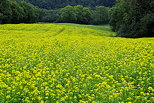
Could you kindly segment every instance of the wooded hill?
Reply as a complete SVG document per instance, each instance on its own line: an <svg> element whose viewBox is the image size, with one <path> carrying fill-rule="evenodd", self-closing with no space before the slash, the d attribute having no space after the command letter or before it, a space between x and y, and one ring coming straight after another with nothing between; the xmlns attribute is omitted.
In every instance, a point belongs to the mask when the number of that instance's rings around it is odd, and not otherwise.
<svg viewBox="0 0 154 103"><path fill-rule="evenodd" d="M116 0L16 0L19 1L25 1L30 3L34 5L40 7L38 8L49 9L55 9L62 8L68 5L73 5L71 6L80 5L91 7L102 6L112 7L114 5L115 1Z"/></svg>

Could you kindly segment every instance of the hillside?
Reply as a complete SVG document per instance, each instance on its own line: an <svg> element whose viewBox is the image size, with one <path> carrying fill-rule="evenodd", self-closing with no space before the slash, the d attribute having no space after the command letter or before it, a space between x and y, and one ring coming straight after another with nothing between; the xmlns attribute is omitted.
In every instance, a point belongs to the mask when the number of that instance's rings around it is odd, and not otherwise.
<svg viewBox="0 0 154 103"><path fill-rule="evenodd" d="M41 8L48 9L53 9L62 8L68 5L73 5L71 6L77 5L81 5L90 7L101 6L106 6L110 7L114 5L115 0L24 0L31 3L32 3L32 4ZM23 0L19 0L17 1L21 1Z"/></svg>
<svg viewBox="0 0 154 103"><path fill-rule="evenodd" d="M102 26L103 30L95 30L101 27L92 26L69 24L9 24L5 25L0 25L0 96L0 103L39 103L110 103L154 103L153 90L153 71L154 65L153 66L154 57L153 59L154 45L154 38L147 38L133 39L114 37L115 33L106 30L107 26Z"/></svg>

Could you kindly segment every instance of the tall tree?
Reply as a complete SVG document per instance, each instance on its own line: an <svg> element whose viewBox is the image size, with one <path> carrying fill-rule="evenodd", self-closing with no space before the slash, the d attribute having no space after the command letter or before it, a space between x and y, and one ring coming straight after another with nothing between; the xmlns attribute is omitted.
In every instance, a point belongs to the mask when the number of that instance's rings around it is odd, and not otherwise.
<svg viewBox="0 0 154 103"><path fill-rule="evenodd" d="M74 7L76 11L77 21L77 23L84 24L89 24L92 18L92 13L90 9L86 7L80 6L82 5L78 5Z"/></svg>
<svg viewBox="0 0 154 103"><path fill-rule="evenodd" d="M22 22L24 15L24 9L19 5L21 4L19 4L15 1L10 1L10 5L12 13L11 23L18 23Z"/></svg>
<svg viewBox="0 0 154 103"><path fill-rule="evenodd" d="M24 2L20 2L20 4L24 10L24 18L23 19L25 23L31 23L36 22L40 20L40 16L41 10L38 8L29 3Z"/></svg>
<svg viewBox="0 0 154 103"><path fill-rule="evenodd" d="M0 22L1 24L10 23L29 23L36 22L40 20L40 9L36 7L31 4L24 1L17 2L14 0L1 0L0 3Z"/></svg>
<svg viewBox="0 0 154 103"><path fill-rule="evenodd" d="M59 21L62 22L75 23L77 20L76 14L76 10L73 8L75 7L73 7L69 5L70 6L67 6L61 9L60 12L61 12L60 16Z"/></svg>
<svg viewBox="0 0 154 103"><path fill-rule="evenodd" d="M59 18L59 10L52 10L42 9L41 12L41 22L57 22L57 18Z"/></svg>
<svg viewBox="0 0 154 103"><path fill-rule="evenodd" d="M44 9L55 9L62 8L68 5L74 6L78 5L82 5L88 7L102 6L106 6L111 7L114 5L115 0L24 0L26 1L33 4L34 5ZM21 1L23 0L19 0Z"/></svg>
<svg viewBox="0 0 154 103"><path fill-rule="evenodd" d="M97 5L96 10L93 11L93 18L92 23L95 24L108 24L110 19L110 14L109 16L110 10L111 9L103 6L102 6L98 6Z"/></svg>
<svg viewBox="0 0 154 103"><path fill-rule="evenodd" d="M113 9L112 16L110 23L114 31L116 31L118 34L118 36L129 37L141 37L150 36L154 36L154 16L153 3L154 1L152 0L130 0L117 0L117 4L116 5Z"/></svg>
<svg viewBox="0 0 154 103"><path fill-rule="evenodd" d="M3 23L7 23L11 22L12 11L11 10L10 4L8 0L1 0L0 3L0 8L1 18L0 22Z"/></svg>

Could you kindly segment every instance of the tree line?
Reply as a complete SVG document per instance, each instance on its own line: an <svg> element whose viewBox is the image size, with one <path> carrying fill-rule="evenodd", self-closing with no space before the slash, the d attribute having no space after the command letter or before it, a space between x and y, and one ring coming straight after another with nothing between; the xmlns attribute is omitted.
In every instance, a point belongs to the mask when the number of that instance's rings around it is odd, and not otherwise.
<svg viewBox="0 0 154 103"><path fill-rule="evenodd" d="M23 0L26 1L34 5L40 7L38 8L49 9L56 9L63 8L68 5L74 6L78 5L82 5L86 7L92 7L101 6L112 7L114 5L115 1L116 0ZM17 0L20 1L24 1L22 0Z"/></svg>
<svg viewBox="0 0 154 103"><path fill-rule="evenodd" d="M102 6L98 6L94 8L86 7L79 5L75 6L71 6L69 5L63 8L58 9L54 10L50 10L44 9L39 8L31 4L24 1L6 0L1 0L0 3L0 22L1 24L10 23L26 23L45 22L54 22L71 23L90 24L105 24L109 22L110 18L110 8Z"/></svg>
<svg viewBox="0 0 154 103"><path fill-rule="evenodd" d="M40 9L36 7L29 3L23 2L25 1L17 2L13 0L1 0L0 3L0 24L13 23L32 23L37 22L39 21L41 17L41 13Z"/></svg>
<svg viewBox="0 0 154 103"><path fill-rule="evenodd" d="M110 19L110 8L102 6L98 6L94 8L96 9L93 9L79 5L75 6L71 6L69 5L59 10L59 12L58 19L54 20L57 22L70 23L87 24L97 24L95 25L104 24L108 24Z"/></svg>

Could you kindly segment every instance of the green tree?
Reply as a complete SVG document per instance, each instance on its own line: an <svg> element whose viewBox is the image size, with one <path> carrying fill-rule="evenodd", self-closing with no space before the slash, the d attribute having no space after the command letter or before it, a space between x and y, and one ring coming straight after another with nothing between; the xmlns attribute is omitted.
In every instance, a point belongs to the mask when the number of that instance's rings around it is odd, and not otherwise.
<svg viewBox="0 0 154 103"><path fill-rule="evenodd" d="M83 22L81 23L86 24L90 24L92 19L92 12L89 8L85 7L83 9Z"/></svg>
<svg viewBox="0 0 154 103"><path fill-rule="evenodd" d="M63 8L68 5L72 5L73 6L78 5L82 5L86 7L89 7L102 6L112 7L114 4L115 0L24 0L26 1L33 4L34 5L44 9L56 9ZM19 1L24 1L22 0L16 0Z"/></svg>
<svg viewBox="0 0 154 103"><path fill-rule="evenodd" d="M118 36L127 37L141 37L150 36L154 36L154 18L153 1L154 0L130 0L117 0L117 4L116 5L112 10L112 15L111 19L110 24L112 27L112 29L118 33Z"/></svg>
<svg viewBox="0 0 154 103"><path fill-rule="evenodd" d="M73 8L75 7L73 7L69 5L70 6L67 6L61 9L60 12L60 16L58 21L61 22L74 23L77 21L76 12L77 11Z"/></svg>
<svg viewBox="0 0 154 103"><path fill-rule="evenodd" d="M110 10L111 9L103 6L98 6L97 5L96 10L93 11L93 16L92 14L93 18L92 24L98 24L96 25L101 24L108 24L110 20L110 14L109 16Z"/></svg>
<svg viewBox="0 0 154 103"><path fill-rule="evenodd" d="M41 15L40 11L42 11L38 8L29 3L22 1L18 2L20 1L16 2L15 0L1 0L0 3L0 23L4 24L7 23L21 23L21 22L25 23L29 23L36 22L40 20L40 13Z"/></svg>
<svg viewBox="0 0 154 103"><path fill-rule="evenodd" d="M21 2L20 3L21 7L23 8L24 14L23 22L27 23L31 23L38 22L39 21L41 17L40 18L41 14L41 10L38 8L29 3L27 3L23 1Z"/></svg>
<svg viewBox="0 0 154 103"><path fill-rule="evenodd" d="M59 18L59 10L52 10L42 9L41 14L41 22L57 22L57 18Z"/></svg>
<svg viewBox="0 0 154 103"><path fill-rule="evenodd" d="M1 12L0 14L0 25L2 23L3 17L4 16Z"/></svg>
<svg viewBox="0 0 154 103"><path fill-rule="evenodd" d="M84 19L83 11L84 7L80 5L78 5L74 7L76 11L77 21L77 23L83 23Z"/></svg>
<svg viewBox="0 0 154 103"><path fill-rule="evenodd" d="M7 0L1 0L0 2L0 6L1 20L0 19L1 23L10 23L12 15L11 7L10 6L10 2Z"/></svg>
<svg viewBox="0 0 154 103"><path fill-rule="evenodd" d="M82 5L78 5L74 7L76 11L77 21L77 23L84 24L89 24L91 22L92 18L92 12L89 8L81 6Z"/></svg>
<svg viewBox="0 0 154 103"><path fill-rule="evenodd" d="M12 16L11 23L18 23L22 22L24 15L24 11L22 7L15 1L11 1L10 4L11 9L12 13Z"/></svg>

